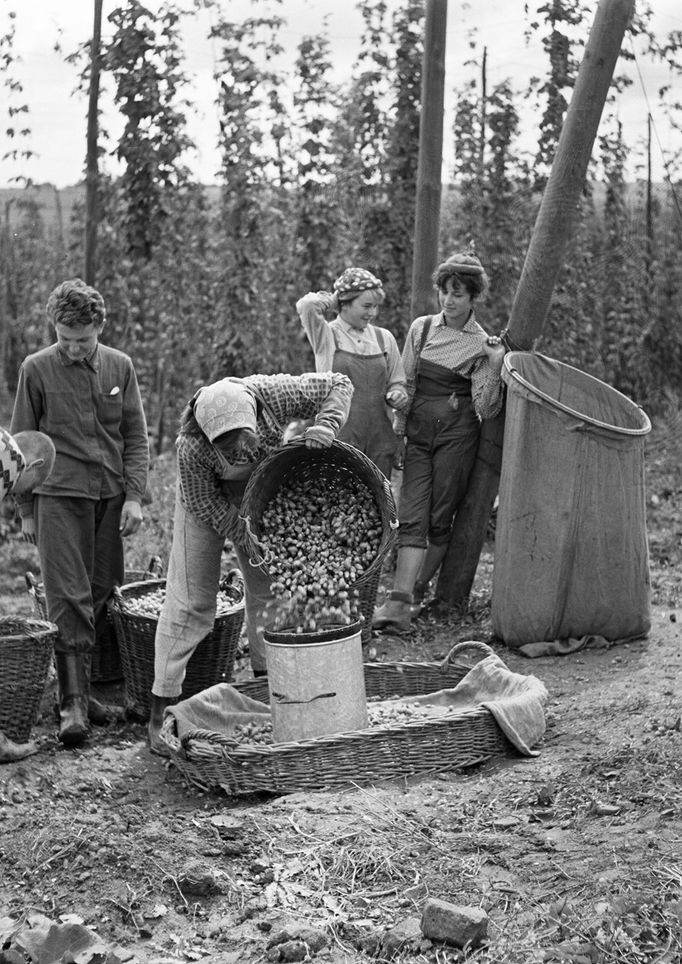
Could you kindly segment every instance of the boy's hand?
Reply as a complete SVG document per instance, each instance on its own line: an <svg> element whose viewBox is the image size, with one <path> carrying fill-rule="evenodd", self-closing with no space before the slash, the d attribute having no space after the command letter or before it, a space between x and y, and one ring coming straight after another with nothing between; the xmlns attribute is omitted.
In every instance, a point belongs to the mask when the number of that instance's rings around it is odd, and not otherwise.
<svg viewBox="0 0 682 964"><path fill-rule="evenodd" d="M23 540L36 546L36 532L34 518L31 516L21 518L21 528Z"/></svg>
<svg viewBox="0 0 682 964"><path fill-rule="evenodd" d="M139 502L131 500L126 500L122 507L119 527L120 535L124 537L134 534L139 528L143 518L142 508Z"/></svg>

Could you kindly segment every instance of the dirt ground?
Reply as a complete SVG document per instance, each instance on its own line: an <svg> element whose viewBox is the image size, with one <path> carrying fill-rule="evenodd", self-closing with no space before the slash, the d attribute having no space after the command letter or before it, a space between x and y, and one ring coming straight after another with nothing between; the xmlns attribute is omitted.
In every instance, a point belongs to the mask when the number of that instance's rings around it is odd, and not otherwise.
<svg viewBox="0 0 682 964"><path fill-rule="evenodd" d="M233 797L198 791L170 763L148 753L142 724L128 722L94 730L89 743L74 751L59 747L49 710L34 731L41 745L38 755L0 767L0 964L62 961L155 964L180 961L244 962L313 960L323 962L404 961L437 964L464 961L507 964L562 961L578 964L673 964L682 962L682 821L681 646L679 477L652 458L649 473L649 536L652 563L653 625L648 638L624 645L529 661L490 636L489 605L492 546L486 546L467 614L445 620L420 620L411 637L375 637L371 657L376 660L439 660L461 639L486 640L513 671L538 676L548 688L547 728L536 758L502 755L470 769L340 791ZM429 898L486 911L487 941L465 949L423 938L418 922ZM16 610L25 604L17 580Z"/></svg>

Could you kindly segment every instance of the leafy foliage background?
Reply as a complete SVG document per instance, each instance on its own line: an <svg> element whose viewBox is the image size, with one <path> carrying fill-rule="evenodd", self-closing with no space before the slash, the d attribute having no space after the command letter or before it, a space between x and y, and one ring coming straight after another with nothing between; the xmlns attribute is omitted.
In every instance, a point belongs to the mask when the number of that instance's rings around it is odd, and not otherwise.
<svg viewBox="0 0 682 964"><path fill-rule="evenodd" d="M116 180L100 177L96 283L109 307L104 340L132 354L142 385L155 453L172 447L179 411L200 384L225 374L309 370L314 362L296 315L294 302L307 291L325 288L350 263L365 266L383 278L388 296L380 320L402 341L409 325L425 3L407 0L391 7L380 0L360 2L365 31L350 83L340 86L331 81L333 51L325 35L303 37L292 73L277 68L286 7L275 2L254 8L271 12L233 23L218 0L203 0L212 10L217 131L223 159L215 187L196 184L187 166L189 97L182 45L183 26L196 10L188 0L169 0L153 10L132 0L109 14L100 67L125 123L117 144L101 132L100 150L116 152L125 172ZM654 412L675 408L682 386L680 211L675 180L678 158L670 158L665 185L625 181L626 159L642 146L624 144L618 120L618 95L628 81L616 75L580 207L578 228L559 279L538 349L598 376ZM469 81L458 92L454 127L455 167L444 179L440 230L442 258L473 238L493 284L478 317L493 332L506 324L581 55L592 5L578 0L557 0L538 7L527 28L541 33L548 62L528 90L517 91L510 80L487 89L484 50L472 39ZM76 189L66 212L66 192L27 183L5 192L0 217L0 363L4 377L3 411L10 405L21 358L49 341L42 309L53 286L84 271L84 192ZM30 110L16 81L11 29L0 41L0 77L8 91L13 156L20 158L30 146ZM629 33L647 41L650 57L665 61L675 77L680 37L655 38L648 30L649 8L640 6ZM519 150L520 106L529 97L537 106L538 140L534 156ZM69 55L85 86L90 72L88 46ZM673 98L668 120L678 122Z"/></svg>

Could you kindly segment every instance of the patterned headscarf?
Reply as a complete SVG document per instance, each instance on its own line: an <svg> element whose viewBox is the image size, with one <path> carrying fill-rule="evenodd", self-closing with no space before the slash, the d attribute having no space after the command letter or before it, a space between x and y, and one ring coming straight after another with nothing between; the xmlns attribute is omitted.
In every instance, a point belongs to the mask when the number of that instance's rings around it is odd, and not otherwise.
<svg viewBox="0 0 682 964"><path fill-rule="evenodd" d="M200 390L194 403L194 414L198 425L211 442L227 432L239 428L255 428L257 412L255 398L240 379L225 378Z"/></svg>
<svg viewBox="0 0 682 964"><path fill-rule="evenodd" d="M479 275L484 274L484 269L475 251L475 242L471 240L466 251L456 253L449 257L445 263L454 267L458 274Z"/></svg>
<svg viewBox="0 0 682 964"><path fill-rule="evenodd" d="M352 267L344 270L342 274L333 282L333 289L340 301L348 300L347 296L354 297L361 292L369 290L376 290L383 295L383 287L381 281L369 271L361 268Z"/></svg>
<svg viewBox="0 0 682 964"><path fill-rule="evenodd" d="M25 459L14 439L8 431L0 426L0 500L10 493L25 466Z"/></svg>

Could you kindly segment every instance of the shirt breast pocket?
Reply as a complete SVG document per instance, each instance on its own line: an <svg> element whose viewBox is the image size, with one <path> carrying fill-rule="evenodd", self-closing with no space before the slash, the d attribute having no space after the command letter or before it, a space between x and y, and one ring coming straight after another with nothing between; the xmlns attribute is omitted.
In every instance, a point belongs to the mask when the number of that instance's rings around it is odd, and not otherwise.
<svg viewBox="0 0 682 964"><path fill-rule="evenodd" d="M101 393L99 399L99 416L103 424L107 426L117 426L120 424L122 415L122 400L120 392L115 395Z"/></svg>

